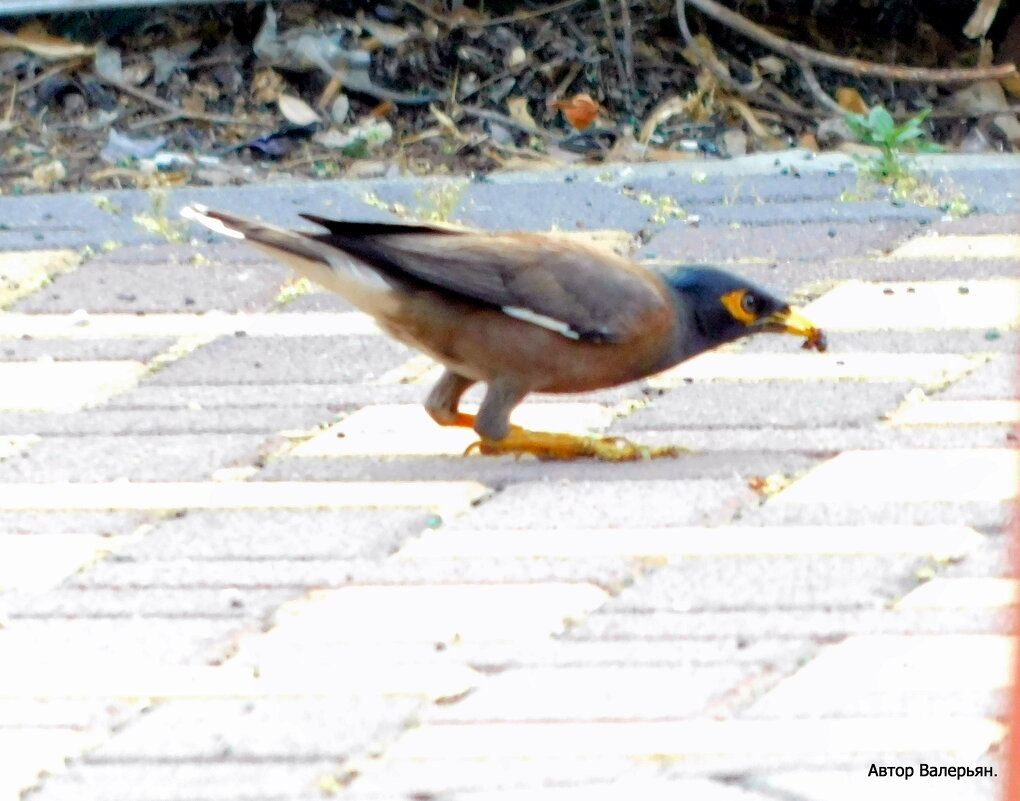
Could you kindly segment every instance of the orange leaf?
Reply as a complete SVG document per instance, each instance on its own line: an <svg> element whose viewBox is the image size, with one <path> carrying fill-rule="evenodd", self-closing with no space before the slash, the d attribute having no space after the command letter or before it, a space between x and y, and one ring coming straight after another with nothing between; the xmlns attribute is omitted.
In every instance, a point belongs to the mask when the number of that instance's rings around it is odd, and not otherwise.
<svg viewBox="0 0 1020 801"><path fill-rule="evenodd" d="M589 95L585 93L580 93L567 100L560 100L553 103L554 108L562 110L565 117L572 126L578 130L583 130L591 125L596 118L601 108L599 104Z"/></svg>
<svg viewBox="0 0 1020 801"><path fill-rule="evenodd" d="M840 107L849 112L860 114L867 114L869 110L863 99L857 90L851 87L840 87L836 92L836 100Z"/></svg>

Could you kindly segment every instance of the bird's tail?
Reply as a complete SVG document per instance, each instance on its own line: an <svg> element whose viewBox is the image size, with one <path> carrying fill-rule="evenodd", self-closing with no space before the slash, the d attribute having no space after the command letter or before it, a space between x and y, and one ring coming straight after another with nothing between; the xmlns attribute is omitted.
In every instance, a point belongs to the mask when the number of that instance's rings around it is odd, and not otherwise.
<svg viewBox="0 0 1020 801"><path fill-rule="evenodd" d="M207 208L200 205L190 205L181 210L182 216L225 236L245 240L277 259L287 264L300 274L323 286L340 294L367 313L377 315L392 305L392 286L375 268L343 249L323 240L327 235L290 230L273 224Z"/></svg>
<svg viewBox="0 0 1020 801"><path fill-rule="evenodd" d="M326 261L326 254L321 243L302 233L261 221L248 218L194 204L181 209L180 216L202 225L216 233L232 238L246 240L275 256L286 261L289 254L316 261Z"/></svg>

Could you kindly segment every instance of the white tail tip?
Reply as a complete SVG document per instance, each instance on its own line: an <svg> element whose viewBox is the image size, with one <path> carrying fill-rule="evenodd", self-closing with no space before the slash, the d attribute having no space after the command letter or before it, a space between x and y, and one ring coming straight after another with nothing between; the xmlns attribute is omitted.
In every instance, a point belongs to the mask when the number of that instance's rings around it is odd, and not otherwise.
<svg viewBox="0 0 1020 801"><path fill-rule="evenodd" d="M241 232L235 229L228 227L222 220L212 217L207 214L207 207L196 204L191 206L186 206L181 209L180 214L183 218L196 222L219 234L232 238L245 240L245 235Z"/></svg>

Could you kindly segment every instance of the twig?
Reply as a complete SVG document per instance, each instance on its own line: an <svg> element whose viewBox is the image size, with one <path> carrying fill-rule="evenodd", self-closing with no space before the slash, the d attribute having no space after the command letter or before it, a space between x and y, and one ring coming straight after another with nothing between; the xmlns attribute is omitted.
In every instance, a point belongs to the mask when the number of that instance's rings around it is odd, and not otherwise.
<svg viewBox="0 0 1020 801"><path fill-rule="evenodd" d="M612 54L618 78L627 87L627 75L616 34L616 29L609 3L609 0L598 0L604 21L609 48ZM630 108L631 103L630 92L626 91L626 105Z"/></svg>
<svg viewBox="0 0 1020 801"><path fill-rule="evenodd" d="M635 83L632 26L629 8L629 0L619 0L620 10L620 26L623 32L623 42L622 46L626 85L628 90L626 104L629 111L633 112L633 102L635 91Z"/></svg>
<svg viewBox="0 0 1020 801"><path fill-rule="evenodd" d="M495 122L505 126L515 128L532 135L537 135L555 143L561 140L559 136L543 129L520 122L506 115L486 109L470 106L458 106L458 110L470 116Z"/></svg>
<svg viewBox="0 0 1020 801"><path fill-rule="evenodd" d="M1000 7L1000 0L979 0L974 11L963 29L963 34L969 38L978 38L986 35Z"/></svg>
<svg viewBox="0 0 1020 801"><path fill-rule="evenodd" d="M760 86L759 82L753 81L747 84L742 84L736 81L711 53L706 50L690 31L686 16L686 0L676 0L678 23L682 35L687 45L697 53L702 63L712 74L722 86L743 96L750 97L756 93Z"/></svg>
<svg viewBox="0 0 1020 801"><path fill-rule="evenodd" d="M1015 64L1003 64L987 67L938 69L880 64L863 60L831 55L775 35L753 22L711 0L690 0L691 4L708 16L750 38L798 62L806 62L815 66L821 66L858 76L867 76L906 81L919 81L941 84L967 83L987 79L999 80L1018 74ZM678 0L678 15L682 11L685 0Z"/></svg>
<svg viewBox="0 0 1020 801"><path fill-rule="evenodd" d="M134 86L124 81L116 80L106 76L95 74L96 79L125 93L133 96L167 112L171 116L171 120L188 119L226 125L259 125L257 121L203 112L190 112L151 93Z"/></svg>
<svg viewBox="0 0 1020 801"><path fill-rule="evenodd" d="M461 18L450 20L447 15L436 13L425 3L417 0L404 0L407 4L412 6L425 16L452 29L460 27L485 27L506 24L542 16L558 12L579 4L586 0L564 0L543 8L494 18L469 20Z"/></svg>
<svg viewBox="0 0 1020 801"><path fill-rule="evenodd" d="M846 110L844 109L824 91L811 65L805 61L799 61L798 63L806 84L812 94L821 106L840 115L846 114Z"/></svg>

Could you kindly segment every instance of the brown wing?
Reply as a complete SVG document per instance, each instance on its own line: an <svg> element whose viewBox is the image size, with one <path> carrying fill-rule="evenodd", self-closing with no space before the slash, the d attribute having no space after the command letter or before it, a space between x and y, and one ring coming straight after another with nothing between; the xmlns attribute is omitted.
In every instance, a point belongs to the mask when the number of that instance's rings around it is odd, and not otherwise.
<svg viewBox="0 0 1020 801"><path fill-rule="evenodd" d="M348 223L308 217L330 229L330 234L313 237L357 256L383 272L397 277L404 276L502 309L508 313L560 330L567 335L591 341L621 342L638 333L649 315L662 314L668 305L661 280L637 264L606 249L555 235L527 233L493 234L446 227Z"/></svg>

